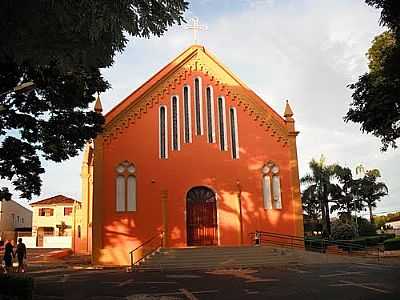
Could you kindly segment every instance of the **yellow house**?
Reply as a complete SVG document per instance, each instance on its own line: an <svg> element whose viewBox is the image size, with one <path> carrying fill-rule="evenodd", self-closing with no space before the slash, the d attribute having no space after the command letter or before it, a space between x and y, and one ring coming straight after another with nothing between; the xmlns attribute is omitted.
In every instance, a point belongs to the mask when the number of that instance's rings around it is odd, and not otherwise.
<svg viewBox="0 0 400 300"><path fill-rule="evenodd" d="M31 204L33 211L32 236L36 241L36 247L55 248L73 248L73 242L74 228L76 227L77 217L77 211L80 210L80 202L74 199L62 195L58 195L53 197L41 200Z"/></svg>

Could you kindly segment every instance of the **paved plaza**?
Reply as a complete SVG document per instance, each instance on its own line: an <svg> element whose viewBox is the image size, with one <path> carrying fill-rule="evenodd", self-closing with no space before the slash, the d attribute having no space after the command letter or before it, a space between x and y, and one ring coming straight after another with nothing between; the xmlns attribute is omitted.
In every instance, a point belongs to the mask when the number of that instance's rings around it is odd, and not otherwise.
<svg viewBox="0 0 400 300"><path fill-rule="evenodd" d="M209 271L139 272L128 273L123 269L80 269L64 268L34 271L29 274L35 278L35 294L34 299L40 300L61 299L84 299L103 300L124 299L128 300L141 299L188 299L192 300L199 299L327 299L375 299L396 300L400 299L400 265L391 264L356 263L347 264L300 265L253 269L229 269Z"/></svg>

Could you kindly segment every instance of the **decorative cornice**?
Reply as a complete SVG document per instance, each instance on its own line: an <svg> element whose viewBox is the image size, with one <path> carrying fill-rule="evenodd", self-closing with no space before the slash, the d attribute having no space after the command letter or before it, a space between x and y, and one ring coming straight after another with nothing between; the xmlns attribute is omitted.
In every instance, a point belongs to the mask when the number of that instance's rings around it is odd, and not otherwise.
<svg viewBox="0 0 400 300"><path fill-rule="evenodd" d="M195 71L199 71L204 73L214 85L217 90L225 96L230 98L234 102L255 121L278 142L285 146L287 145L289 135L284 123L281 124L268 109L266 105L255 100L244 87L231 76L206 54L203 49L198 48L179 64L170 72L165 75L155 84L141 96L130 104L127 108L106 125L103 132L104 141L109 142L132 125L153 107L166 97L176 92L176 87L184 81Z"/></svg>

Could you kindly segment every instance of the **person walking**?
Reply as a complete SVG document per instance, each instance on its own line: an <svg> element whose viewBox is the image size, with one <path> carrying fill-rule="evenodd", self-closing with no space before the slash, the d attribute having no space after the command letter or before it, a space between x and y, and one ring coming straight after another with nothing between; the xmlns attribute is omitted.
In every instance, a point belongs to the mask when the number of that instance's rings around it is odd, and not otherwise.
<svg viewBox="0 0 400 300"><path fill-rule="evenodd" d="M22 238L19 238L18 241L15 254L16 254L18 262L18 272L25 272L24 261L27 257L27 253L25 244L22 242Z"/></svg>
<svg viewBox="0 0 400 300"><path fill-rule="evenodd" d="M6 273L10 272L11 269L12 271L13 262L13 258L15 258L15 255L13 251L13 246L10 241L7 241L4 248L4 255L3 259L5 263L4 273Z"/></svg>

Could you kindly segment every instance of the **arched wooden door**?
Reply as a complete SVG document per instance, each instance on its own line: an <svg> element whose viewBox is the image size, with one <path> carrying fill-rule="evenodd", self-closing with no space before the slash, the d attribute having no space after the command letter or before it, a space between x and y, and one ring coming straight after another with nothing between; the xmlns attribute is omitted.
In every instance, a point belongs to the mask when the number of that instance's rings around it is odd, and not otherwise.
<svg viewBox="0 0 400 300"><path fill-rule="evenodd" d="M188 246L204 246L217 245L218 238L217 235L218 232L216 198L215 193L210 189L206 187L193 187L187 194L186 206L187 210L187 242Z"/></svg>

